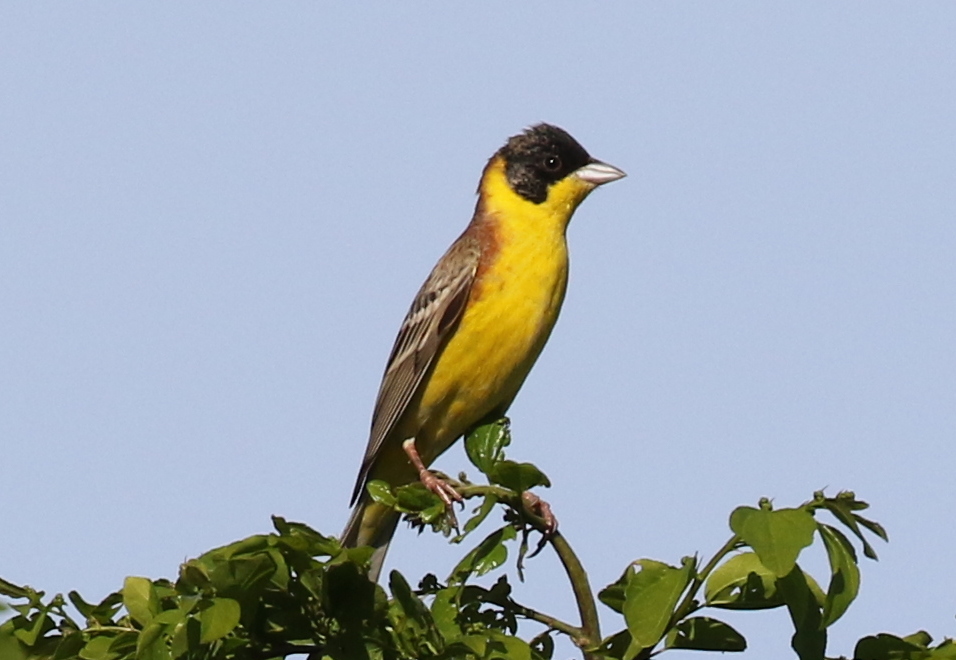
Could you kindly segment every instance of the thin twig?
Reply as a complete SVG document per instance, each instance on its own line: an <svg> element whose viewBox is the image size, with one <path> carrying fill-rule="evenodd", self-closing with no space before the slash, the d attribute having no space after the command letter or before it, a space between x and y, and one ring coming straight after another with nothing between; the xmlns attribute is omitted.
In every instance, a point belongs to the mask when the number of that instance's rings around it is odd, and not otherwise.
<svg viewBox="0 0 956 660"><path fill-rule="evenodd" d="M741 540L739 536L734 535L726 542L700 571L696 571L690 586L680 604L675 610L668 627L668 630L679 621L695 610L693 602L697 592L722 559L736 548Z"/></svg>
<svg viewBox="0 0 956 660"><path fill-rule="evenodd" d="M541 623L549 628L565 634L576 640L580 638L582 633L581 629L556 618L546 614L512 601L512 608L516 614L525 618Z"/></svg>

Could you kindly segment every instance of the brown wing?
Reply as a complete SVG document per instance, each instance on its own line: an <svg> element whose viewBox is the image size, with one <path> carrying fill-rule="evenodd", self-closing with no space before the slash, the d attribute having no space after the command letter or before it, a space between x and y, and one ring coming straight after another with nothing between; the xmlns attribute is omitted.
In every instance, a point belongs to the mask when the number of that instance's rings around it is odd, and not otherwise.
<svg viewBox="0 0 956 660"><path fill-rule="evenodd" d="M478 241L470 234L463 234L449 249L439 261L417 294L401 326L386 367L374 410L369 441L352 496L351 504L356 501L366 483L371 468L379 454L385 441L403 414L422 383L424 377L439 351L461 317L479 264L480 248Z"/></svg>

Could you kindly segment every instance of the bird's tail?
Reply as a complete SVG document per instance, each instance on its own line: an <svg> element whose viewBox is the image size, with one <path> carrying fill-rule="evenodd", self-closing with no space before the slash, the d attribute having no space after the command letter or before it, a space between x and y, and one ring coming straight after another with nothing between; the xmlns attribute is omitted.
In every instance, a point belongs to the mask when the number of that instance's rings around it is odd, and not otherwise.
<svg viewBox="0 0 956 660"><path fill-rule="evenodd" d="M363 494L353 509L349 520L341 536L341 542L346 547L371 546L374 550L368 576L371 581L376 582L380 575L388 547L399 520L400 514L389 507L373 501L367 493Z"/></svg>

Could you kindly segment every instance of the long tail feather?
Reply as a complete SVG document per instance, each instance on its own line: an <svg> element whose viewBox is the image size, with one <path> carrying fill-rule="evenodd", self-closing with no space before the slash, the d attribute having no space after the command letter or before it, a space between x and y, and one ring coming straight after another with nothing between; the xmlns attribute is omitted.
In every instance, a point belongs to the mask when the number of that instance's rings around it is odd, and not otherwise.
<svg viewBox="0 0 956 660"><path fill-rule="evenodd" d="M375 550L372 559L368 576L371 581L376 582L380 575L389 544L397 526L400 517L398 513L388 507L372 501L366 492L360 499L353 509L351 515L341 536L341 542L347 547L372 546Z"/></svg>

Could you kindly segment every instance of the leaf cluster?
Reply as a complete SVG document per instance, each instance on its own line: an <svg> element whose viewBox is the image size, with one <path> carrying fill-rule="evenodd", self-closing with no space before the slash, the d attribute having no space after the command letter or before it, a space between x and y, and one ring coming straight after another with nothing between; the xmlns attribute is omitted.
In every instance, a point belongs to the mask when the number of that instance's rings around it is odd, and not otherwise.
<svg viewBox="0 0 956 660"><path fill-rule="evenodd" d="M830 498L819 492L799 507L775 509L769 500L735 509L729 519L731 536L708 561L689 555L676 565L640 558L627 565L619 579L595 594L584 569L567 540L529 506L528 490L551 483L535 465L507 460L504 450L511 441L507 420L479 428L465 439L468 457L489 483L473 484L463 475L451 482L466 500L477 500L461 528L437 497L416 483L394 489L378 481L368 487L373 498L401 512L420 530L432 528L460 544L499 510L504 520L467 551L444 581L427 574L414 589L398 571L390 573L387 591L367 579L370 548L349 549L305 525L273 517L273 533L256 535L206 553L181 565L176 581L128 576L122 588L97 603L88 603L76 591L46 599L45 593L0 580L0 595L11 600L12 616L0 625L0 660L265 660L303 654L311 660L498 659L551 660L557 635L569 637L587 659L643 660L670 649L733 652L746 649L745 636L718 618L720 610L756 611L786 607L795 629L790 643L801 660L824 660L827 648L827 630L843 616L860 591L860 568L855 540L866 557L877 559L866 533L887 540L885 529L860 513L869 506L847 491ZM518 576L523 579L523 562L549 546L561 560L581 620L568 622L516 601L506 573L486 587L473 580L505 566L514 545ZM882 634L861 638L852 655L860 660L956 660L956 644L947 639L934 646L928 634L921 632L905 637ZM830 572L818 581L800 566L801 554L816 541L827 554ZM623 628L606 637L601 634L596 603L600 602L622 618ZM526 641L521 622L535 622L541 631Z"/></svg>
<svg viewBox="0 0 956 660"><path fill-rule="evenodd" d="M265 659L305 653L313 659L516 658L533 658L531 647L516 636L516 616L484 612L481 597L507 604L509 587L503 583L498 589L448 589L430 577L426 590L412 591L404 577L394 571L389 579L390 596L366 578L370 549L343 549L337 541L306 526L275 517L275 533L254 536L211 551L181 565L177 581L129 576L121 589L93 605L73 591L68 597L79 616L67 610L66 600L60 594L46 602L44 593L2 581L0 591L7 598L27 601L11 606L17 615L0 625L0 659L11 660L80 658L84 660ZM431 606L422 598L427 593Z"/></svg>
<svg viewBox="0 0 956 660"><path fill-rule="evenodd" d="M769 500L762 500L759 507L738 507L730 516L731 537L711 560L702 566L697 557L684 557L679 568L645 558L632 563L617 582L599 594L603 603L623 614L627 628L603 643L609 655L627 660L650 657L657 648L678 648L718 651L743 651L746 647L744 636L727 624L711 617L692 616L702 609L760 610L787 607L795 629L791 642L800 659L825 658L827 631L846 611L859 592L860 574L855 548L841 529L816 519L818 513L829 512L862 542L865 554L875 559L876 555L860 529L864 527L885 540L886 534L882 527L857 513L869 506L847 491L829 499L818 491L812 500L798 507L774 510ZM799 556L818 536L826 551L831 571L826 592L798 563Z"/></svg>

